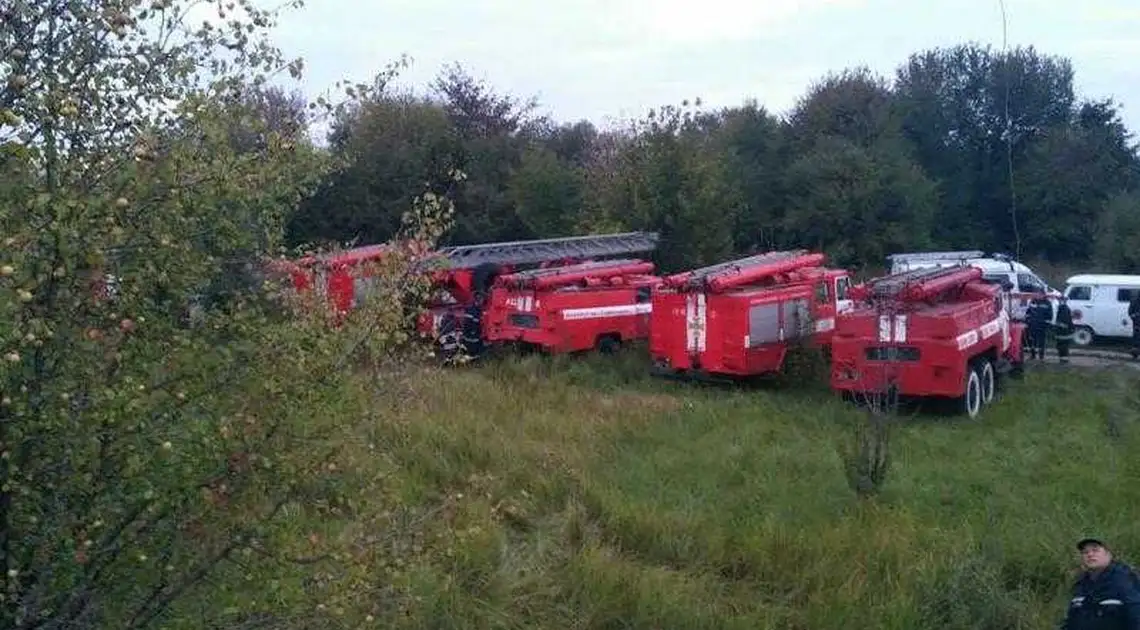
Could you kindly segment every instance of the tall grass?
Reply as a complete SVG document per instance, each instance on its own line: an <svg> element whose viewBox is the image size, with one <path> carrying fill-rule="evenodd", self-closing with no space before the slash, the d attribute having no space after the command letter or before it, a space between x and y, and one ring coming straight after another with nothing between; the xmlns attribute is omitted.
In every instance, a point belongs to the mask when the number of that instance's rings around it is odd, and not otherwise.
<svg viewBox="0 0 1140 630"><path fill-rule="evenodd" d="M1071 576L1074 540L1090 532L1109 537L1124 554L1140 555L1140 465L1134 455L1140 442L1132 373L1031 372L975 421L926 413L902 419L892 430L890 473L879 496L860 500L847 483L841 454L860 412L816 385L699 386L650 378L637 351L613 357L507 359L469 368L409 371L396 404L362 379L361 394L376 396L375 419L346 456L358 478L385 475L398 511L429 517L404 521L374 579L375 620L384 627L495 628L886 628L1050 628L1060 618ZM351 515L306 515L327 532L354 527Z"/></svg>

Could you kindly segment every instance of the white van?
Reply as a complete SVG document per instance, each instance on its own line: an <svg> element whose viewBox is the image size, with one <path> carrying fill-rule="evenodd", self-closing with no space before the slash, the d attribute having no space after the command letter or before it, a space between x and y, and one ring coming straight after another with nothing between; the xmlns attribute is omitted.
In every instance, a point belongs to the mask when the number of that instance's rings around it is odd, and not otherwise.
<svg viewBox="0 0 1140 630"><path fill-rule="evenodd" d="M1011 286L1012 312L1015 319L1023 320L1030 301L1035 297L1044 295L1054 302L1054 313L1056 309L1056 300L1062 296L1061 292L1051 287L1029 267L1004 254L995 254L987 255L984 251L969 250L963 251L901 253L887 256L891 274L903 272L912 269L951 266L963 264L979 268L983 273L983 279L991 281L1007 281Z"/></svg>
<svg viewBox="0 0 1140 630"><path fill-rule="evenodd" d="M1095 337L1130 337L1132 333L1132 323L1128 316L1129 303L1134 295L1140 291L1140 275L1084 274L1068 277L1065 292L1076 328L1074 344L1083 346L1092 343Z"/></svg>

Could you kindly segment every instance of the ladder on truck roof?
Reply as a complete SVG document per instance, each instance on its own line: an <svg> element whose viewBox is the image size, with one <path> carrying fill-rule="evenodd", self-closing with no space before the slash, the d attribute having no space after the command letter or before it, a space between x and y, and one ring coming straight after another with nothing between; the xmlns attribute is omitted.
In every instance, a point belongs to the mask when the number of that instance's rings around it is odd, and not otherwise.
<svg viewBox="0 0 1140 630"><path fill-rule="evenodd" d="M483 264L528 264L575 258L594 258L652 251L656 249L659 235L653 232L629 232L623 233L522 241L518 241L444 247L438 251L451 268L470 268Z"/></svg>
<svg viewBox="0 0 1140 630"><path fill-rule="evenodd" d="M869 297L880 299L923 299L933 294L950 289L980 278L982 274L980 270L971 266L958 265L949 267L920 268L874 279L867 283Z"/></svg>
<svg viewBox="0 0 1140 630"><path fill-rule="evenodd" d="M754 282L762 278L803 268L821 265L826 257L822 254L801 250L775 251L723 263L716 264L668 277L664 282L669 286L676 288L721 290Z"/></svg>
<svg viewBox="0 0 1140 630"><path fill-rule="evenodd" d="M906 253L900 253L888 255L887 259L892 262L916 262L938 260L960 260L980 258L986 257L986 253L979 250L965 250L961 251L924 252Z"/></svg>
<svg viewBox="0 0 1140 630"><path fill-rule="evenodd" d="M546 288L568 284L592 277L627 275L651 273L654 267L652 263L638 259L610 259L563 266L532 269L513 273L499 278L499 282L504 285L521 287Z"/></svg>

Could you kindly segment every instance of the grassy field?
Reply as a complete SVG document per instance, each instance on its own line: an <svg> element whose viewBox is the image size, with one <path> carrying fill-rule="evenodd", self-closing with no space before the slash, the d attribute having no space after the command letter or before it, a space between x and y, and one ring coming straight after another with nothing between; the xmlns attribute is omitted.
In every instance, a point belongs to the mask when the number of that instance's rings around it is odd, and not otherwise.
<svg viewBox="0 0 1140 630"><path fill-rule="evenodd" d="M365 598L376 627L443 628L779 628L784 629L1051 628L1059 620L1074 567L1073 541L1089 532L1103 535L1140 561L1140 442L1134 376L1116 372L1032 371L977 420L926 414L905 418L891 431L891 469L880 497L860 500L847 484L841 454L862 415L818 385L785 383L744 388L687 384L648 378L638 351L617 357L517 358L451 370L413 369L378 392L368 427L340 458L344 483L372 483L382 477L387 509L364 524L343 513L309 513L310 525L330 538L371 526L385 552L369 552L357 601Z"/></svg>

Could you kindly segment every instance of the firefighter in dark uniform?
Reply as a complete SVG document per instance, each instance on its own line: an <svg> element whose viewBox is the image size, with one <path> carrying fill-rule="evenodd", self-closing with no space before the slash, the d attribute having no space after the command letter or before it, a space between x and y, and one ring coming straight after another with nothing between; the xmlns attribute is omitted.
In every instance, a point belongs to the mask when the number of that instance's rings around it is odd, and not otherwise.
<svg viewBox="0 0 1140 630"><path fill-rule="evenodd" d="M1069 348L1075 332L1075 328L1073 324L1071 310L1067 303L1067 297L1061 296L1056 315L1055 332L1055 338L1059 359L1061 363L1069 363Z"/></svg>
<svg viewBox="0 0 1140 630"><path fill-rule="evenodd" d="M1131 320L1132 334L1132 346L1131 353L1133 360L1140 358L1140 291L1134 291L1131 299L1129 303L1128 316Z"/></svg>
<svg viewBox="0 0 1140 630"><path fill-rule="evenodd" d="M1087 538L1076 543L1082 565L1082 572L1072 587L1071 598L1061 630L1140 630L1140 578L1131 567L1117 560L1103 542L1094 538Z"/></svg>
<svg viewBox="0 0 1140 630"><path fill-rule="evenodd" d="M472 276L473 302L464 308L464 319L462 329L462 343L467 356L474 358L480 357L486 349L486 345L482 335L482 316L488 302L493 283L501 271L499 265L492 263L483 263L474 268Z"/></svg>
<svg viewBox="0 0 1140 630"><path fill-rule="evenodd" d="M1030 358L1042 360L1045 358L1047 332L1053 318L1053 308L1051 303L1045 296L1038 296L1031 301L1026 313L1026 318Z"/></svg>

